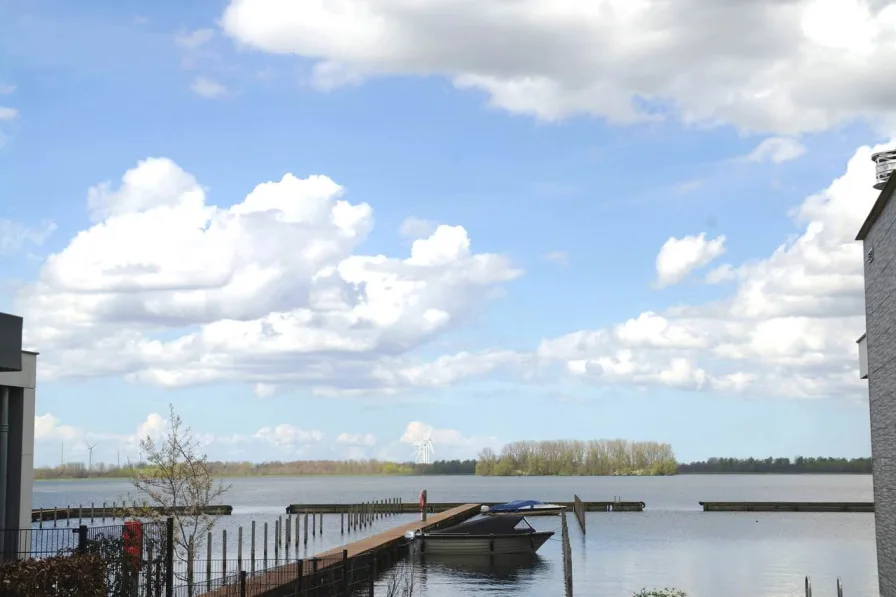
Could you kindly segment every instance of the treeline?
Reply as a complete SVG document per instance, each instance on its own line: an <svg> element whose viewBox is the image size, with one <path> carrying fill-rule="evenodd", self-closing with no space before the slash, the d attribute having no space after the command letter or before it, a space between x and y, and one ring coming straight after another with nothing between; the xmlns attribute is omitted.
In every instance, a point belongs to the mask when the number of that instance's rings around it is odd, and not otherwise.
<svg viewBox="0 0 896 597"><path fill-rule="evenodd" d="M428 464L408 463L374 460L318 460L316 461L295 461L283 462L277 461L257 463L247 462L209 462L210 471L217 477L269 476L332 475L470 475L475 474L476 460L441 460ZM142 469L147 467L146 463L139 462L123 466L108 465L104 463L96 463L90 471L81 463L72 463L51 467L34 468L35 479L98 478L129 478L133 468Z"/></svg>
<svg viewBox="0 0 896 597"><path fill-rule="evenodd" d="M657 442L639 442L617 439L583 441L577 440L519 441L506 444L498 455L488 448L481 451L475 467L476 475L495 476L536 476L559 475L599 476L612 475L675 475L678 469L671 445Z"/></svg>
<svg viewBox="0 0 896 597"><path fill-rule="evenodd" d="M756 459L751 457L746 459L732 458L711 458L705 461L692 462L687 464L679 464L677 471L681 474L770 473L778 474L872 474L872 461L870 457L853 459L826 457L798 457L793 460L789 458L774 458Z"/></svg>

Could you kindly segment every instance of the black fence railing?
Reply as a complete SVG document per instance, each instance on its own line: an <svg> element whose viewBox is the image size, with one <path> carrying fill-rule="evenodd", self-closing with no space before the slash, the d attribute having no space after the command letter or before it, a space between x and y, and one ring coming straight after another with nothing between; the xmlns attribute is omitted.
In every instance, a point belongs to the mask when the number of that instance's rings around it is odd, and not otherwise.
<svg viewBox="0 0 896 597"><path fill-rule="evenodd" d="M170 539L173 535L173 520L161 522L129 521L123 524L94 527L83 526L62 528L0 529L0 582L6 591L14 591L8 585L16 575L16 567L21 560L37 561L77 555L96 555L103 566L99 576L105 576L107 595L127 597L171 597L174 545ZM45 574L54 574L49 567Z"/></svg>
<svg viewBox="0 0 896 597"><path fill-rule="evenodd" d="M225 560L201 561L194 565L192 581L184 578L181 573L176 574L174 596L209 597L250 597L260 595L268 597L329 597L372 596L377 573L377 558L371 553L350 558L345 554L341 556L302 559L286 564L250 572L246 561ZM198 578L200 567L205 578Z"/></svg>

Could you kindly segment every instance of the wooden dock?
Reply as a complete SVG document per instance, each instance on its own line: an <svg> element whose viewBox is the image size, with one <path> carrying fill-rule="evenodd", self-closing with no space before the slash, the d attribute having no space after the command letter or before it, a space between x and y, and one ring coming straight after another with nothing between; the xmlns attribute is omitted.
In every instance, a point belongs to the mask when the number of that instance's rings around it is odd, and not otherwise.
<svg viewBox="0 0 896 597"><path fill-rule="evenodd" d="M699 502L705 512L874 512L874 502L869 502L738 502L706 502Z"/></svg>
<svg viewBox="0 0 896 597"><path fill-rule="evenodd" d="M91 504L90 506L62 507L35 509L31 511L31 522L48 522L73 519L90 521L131 517L136 513L160 513L163 509L159 507L121 504L114 503L110 505L104 504L99 505ZM203 513L214 516L232 515L233 505L212 505L203 509ZM185 512L186 508L175 508L181 513Z"/></svg>
<svg viewBox="0 0 896 597"><path fill-rule="evenodd" d="M587 512L639 512L644 510L646 506L645 502L639 501L583 501L582 504ZM310 503L306 504L292 504L286 507L286 514L316 513L337 514L345 512L353 505L347 504L325 503ZM398 513L420 513L420 505L415 502L403 502L381 503L373 502L372 506L375 512L377 508L383 508L387 511ZM441 503L437 502L429 502L427 506L427 513L439 513L466 505L465 504L450 502ZM492 506L505 503L505 501L494 501L490 502L481 502L481 505ZM564 506L572 510L575 502L552 502Z"/></svg>
<svg viewBox="0 0 896 597"><path fill-rule="evenodd" d="M479 513L480 504L464 504L429 516L426 521L413 521L332 549L302 560L302 577L311 577L324 571L330 566L334 566L359 557L395 549L406 541L405 533L409 531L437 529L459 523ZM274 597L292 595L299 575L298 561L264 571L247 578L245 597ZM231 597L235 595L233 586L225 586L198 595L198 597Z"/></svg>

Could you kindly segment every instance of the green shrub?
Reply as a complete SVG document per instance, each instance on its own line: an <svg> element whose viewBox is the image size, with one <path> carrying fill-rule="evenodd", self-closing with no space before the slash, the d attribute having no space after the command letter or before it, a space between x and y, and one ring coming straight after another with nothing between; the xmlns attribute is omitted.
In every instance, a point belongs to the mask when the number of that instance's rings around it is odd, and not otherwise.
<svg viewBox="0 0 896 597"><path fill-rule="evenodd" d="M8 561L0 564L0 595L7 597L107 597L107 567L101 556L94 554L85 555L57 556L41 559L29 559Z"/></svg>
<svg viewBox="0 0 896 597"><path fill-rule="evenodd" d="M687 597L686 593L677 589L666 588L658 589L657 588L651 589L644 588L632 597Z"/></svg>

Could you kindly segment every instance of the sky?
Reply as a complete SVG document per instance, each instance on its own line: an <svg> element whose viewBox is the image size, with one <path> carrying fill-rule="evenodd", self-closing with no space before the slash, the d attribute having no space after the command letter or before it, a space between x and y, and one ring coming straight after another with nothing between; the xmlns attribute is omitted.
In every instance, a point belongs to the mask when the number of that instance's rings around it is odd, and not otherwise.
<svg viewBox="0 0 896 597"><path fill-rule="evenodd" d="M163 432L171 403L212 459L257 461L329 458L412 459L414 442L431 436L435 458L466 458L515 440L619 438L670 443L682 462L716 456L867 456L870 452L867 382L859 379L856 341L864 331L863 252L854 238L876 197L871 152L895 145L894 86L879 73L896 66L896 5L878 0L678 0L431 0L296 0L122 1L11 0L0 4L0 309L25 317L25 347L39 351L35 464L86 461L89 443L96 463L136 458L137 438Z"/></svg>

